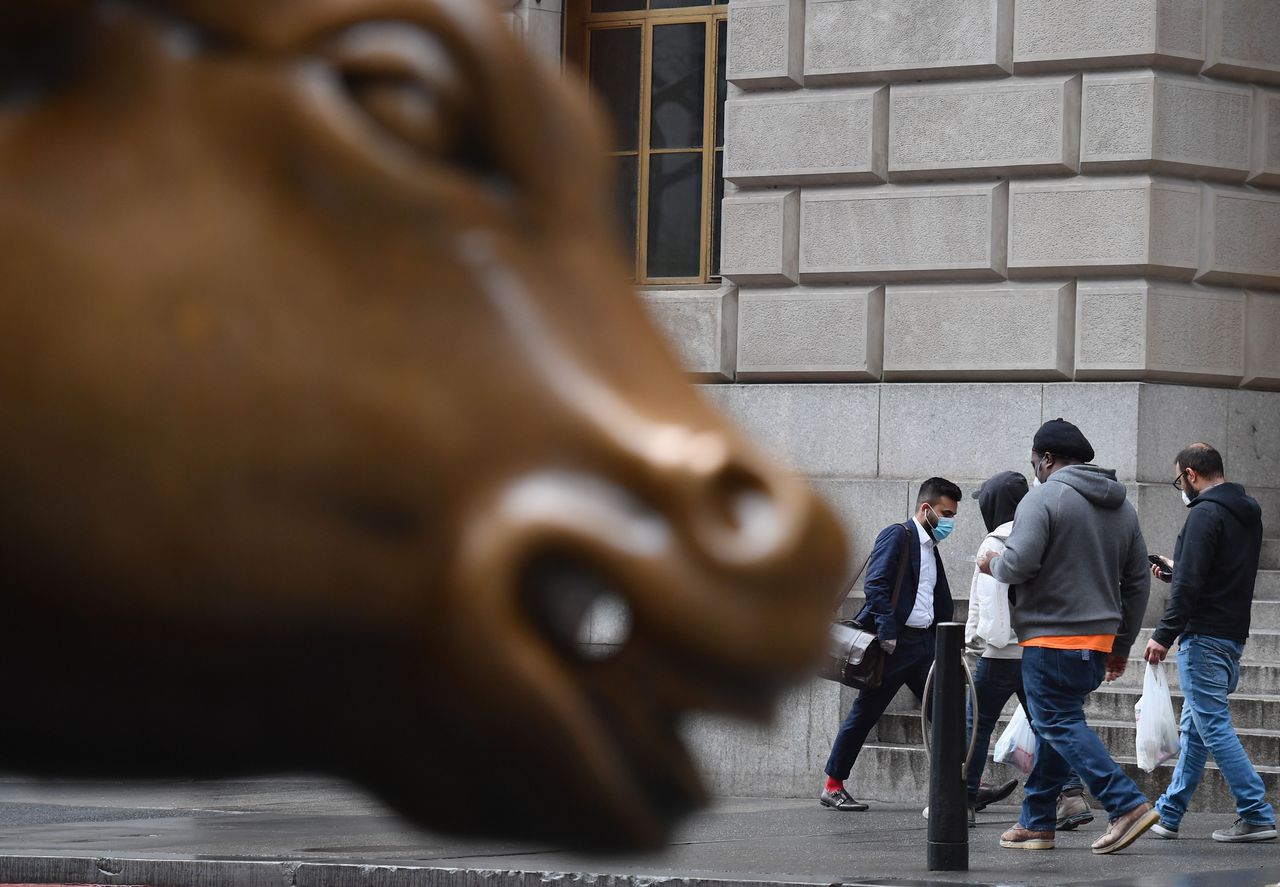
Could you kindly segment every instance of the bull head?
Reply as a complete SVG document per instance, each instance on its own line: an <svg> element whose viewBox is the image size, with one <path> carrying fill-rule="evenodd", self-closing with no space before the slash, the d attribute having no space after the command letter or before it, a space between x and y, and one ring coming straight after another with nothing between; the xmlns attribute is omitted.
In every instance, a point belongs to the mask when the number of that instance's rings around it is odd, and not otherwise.
<svg viewBox="0 0 1280 887"><path fill-rule="evenodd" d="M0 533L5 613L0 622L0 668L26 721L0 734L0 766L63 774L192 775L302 767L356 778L415 821L436 828L551 838L588 846L653 846L702 793L676 728L691 710L766 715L779 688L812 665L843 558L837 525L805 487L768 464L688 387L628 288L606 203L600 141L579 100L524 56L494 12L477 0L53 0L0 6ZM627 629L606 649L583 641L604 600L628 615Z"/></svg>

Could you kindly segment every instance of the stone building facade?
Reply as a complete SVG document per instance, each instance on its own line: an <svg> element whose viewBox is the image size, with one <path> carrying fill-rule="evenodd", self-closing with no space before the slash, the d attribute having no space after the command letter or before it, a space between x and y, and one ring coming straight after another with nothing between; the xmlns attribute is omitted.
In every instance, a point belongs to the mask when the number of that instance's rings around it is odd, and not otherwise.
<svg viewBox="0 0 1280 887"><path fill-rule="evenodd" d="M966 493L956 535L944 545L952 584L965 594L983 524L969 495L983 479L1006 468L1029 472L1029 439L1043 420L1061 415L1078 424L1129 489L1153 552L1170 552L1185 512L1171 482L1175 453L1189 441L1207 440L1223 451L1229 473L1263 503L1268 537L1280 537L1280 0L733 0L729 5L721 279L701 286L645 289L643 294L691 374L710 398L825 494L845 520L857 564L882 526L909 515L919 480L938 473L958 481ZM846 704L833 685L814 684L789 699L777 728L763 733L704 723L691 728L719 792L811 795ZM920 761L886 741L855 770L856 792L898 798L922 792ZM562 16L573 0L516 0L512 15L538 51L558 57Z"/></svg>

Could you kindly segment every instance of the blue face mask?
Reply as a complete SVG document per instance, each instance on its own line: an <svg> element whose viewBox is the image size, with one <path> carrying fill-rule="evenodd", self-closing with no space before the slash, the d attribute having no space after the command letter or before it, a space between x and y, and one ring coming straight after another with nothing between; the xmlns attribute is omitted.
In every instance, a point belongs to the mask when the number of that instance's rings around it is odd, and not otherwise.
<svg viewBox="0 0 1280 887"><path fill-rule="evenodd" d="M954 518L939 518L939 523L933 529L933 534L935 542L941 542L953 532L954 528Z"/></svg>
<svg viewBox="0 0 1280 887"><path fill-rule="evenodd" d="M937 525L932 528L932 535L935 543L940 542L947 538L954 530L954 518L943 517L939 516ZM929 510L934 511L930 506Z"/></svg>

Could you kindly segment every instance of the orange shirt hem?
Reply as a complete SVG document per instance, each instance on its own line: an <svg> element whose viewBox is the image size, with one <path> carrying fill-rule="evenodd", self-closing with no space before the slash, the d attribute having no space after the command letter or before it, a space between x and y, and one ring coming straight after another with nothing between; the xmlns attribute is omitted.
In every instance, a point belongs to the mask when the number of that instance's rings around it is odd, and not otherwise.
<svg viewBox="0 0 1280 887"><path fill-rule="evenodd" d="M1020 646L1027 647L1037 647L1053 649L1078 650L1083 649L1105 653L1110 653L1114 645L1115 636L1108 635L1098 636L1055 636L1039 637L1020 642Z"/></svg>

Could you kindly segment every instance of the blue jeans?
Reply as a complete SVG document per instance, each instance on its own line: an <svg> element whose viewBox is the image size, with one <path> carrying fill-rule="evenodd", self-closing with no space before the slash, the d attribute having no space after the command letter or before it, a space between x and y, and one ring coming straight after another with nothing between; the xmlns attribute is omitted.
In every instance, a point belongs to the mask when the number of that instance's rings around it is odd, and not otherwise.
<svg viewBox="0 0 1280 887"><path fill-rule="evenodd" d="M1087 725L1084 714L1084 702L1089 693L1100 685L1106 673L1106 654L1087 650L1060 650L1037 647L1026 647L1022 658L1024 686L1029 706L1028 712L1039 741L1034 769L1025 783L1021 823L1028 830L1053 832L1056 828L1056 800L1073 769L1114 819L1147 802L1140 789L1113 760L1097 734Z"/></svg>
<svg viewBox="0 0 1280 887"><path fill-rule="evenodd" d="M967 781L968 800L971 805L975 803L990 744L991 735L1004 706L1011 696L1016 694L1025 709L1026 702L1023 689L1020 659L981 658L978 663L974 675L977 699L977 733ZM973 729L973 714L970 706L966 707L966 737Z"/></svg>
<svg viewBox="0 0 1280 887"><path fill-rule="evenodd" d="M1228 695L1237 689L1243 643L1193 633L1182 637L1177 658L1178 671L1184 700L1180 723L1180 755L1170 784L1156 804L1164 825L1177 828L1201 779L1210 751L1234 796L1238 814L1245 822L1256 825L1272 825L1275 821L1273 809L1265 799L1264 784L1249 759L1232 725L1228 705Z"/></svg>

